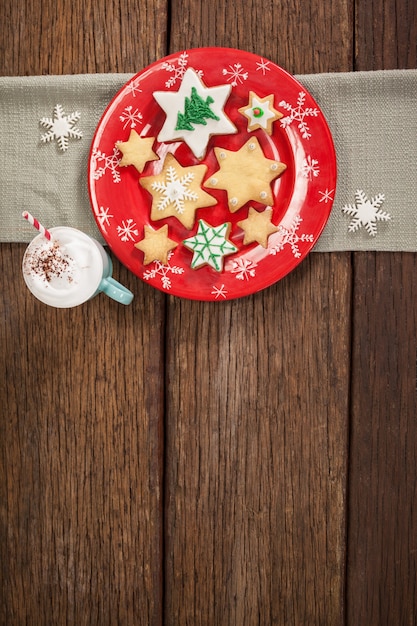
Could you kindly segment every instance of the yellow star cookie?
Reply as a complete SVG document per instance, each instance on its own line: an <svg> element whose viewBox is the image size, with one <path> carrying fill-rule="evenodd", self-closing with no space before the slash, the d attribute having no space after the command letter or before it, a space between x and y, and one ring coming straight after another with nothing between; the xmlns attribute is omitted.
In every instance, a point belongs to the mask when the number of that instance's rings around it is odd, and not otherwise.
<svg viewBox="0 0 417 626"><path fill-rule="evenodd" d="M246 245L255 242L259 243L262 247L267 248L268 236L280 229L271 222L272 216L272 209L268 207L262 212L256 211L253 207L249 207L249 212L248 217L244 220L237 222L237 225L245 232L243 244Z"/></svg>
<svg viewBox="0 0 417 626"><path fill-rule="evenodd" d="M237 151L231 151L217 147L213 149L220 167L205 183L205 187L212 189L223 189L227 191L228 197L228 205L230 212L234 213L248 201L256 201L266 205L273 205L273 198L270 183L284 172L287 166L283 163L266 158L256 137L252 137Z"/></svg>
<svg viewBox="0 0 417 626"><path fill-rule="evenodd" d="M137 169L139 173L142 173L147 162L159 159L158 155L152 149L155 140L152 136L148 138L140 137L135 130L131 130L128 141L124 142L117 142L116 147L122 152L123 156L119 163L120 166L125 166L132 165Z"/></svg>
<svg viewBox="0 0 417 626"><path fill-rule="evenodd" d="M282 118L283 114L276 110L273 106L274 97L272 94L263 98L258 97L254 92L250 91L249 96L249 103L245 106L238 109L248 120L247 131L253 131L259 128L264 129L270 136L272 133L272 126L273 122Z"/></svg>
<svg viewBox="0 0 417 626"><path fill-rule="evenodd" d="M167 262L169 252L175 248L178 244L173 240L168 237L168 225L165 225L159 229L155 230L146 224L144 227L144 239L136 243L135 247L143 252L144 252L144 266L154 261L159 261L165 265Z"/></svg>
<svg viewBox="0 0 417 626"><path fill-rule="evenodd" d="M203 164L186 167L182 167L171 153L168 153L165 159L162 171L157 175L140 178L140 185L152 194L151 220L155 221L169 217L174 216L189 230L193 227L195 219L195 213L198 208L208 207L216 204L216 199L201 188L202 181L208 168Z"/></svg>

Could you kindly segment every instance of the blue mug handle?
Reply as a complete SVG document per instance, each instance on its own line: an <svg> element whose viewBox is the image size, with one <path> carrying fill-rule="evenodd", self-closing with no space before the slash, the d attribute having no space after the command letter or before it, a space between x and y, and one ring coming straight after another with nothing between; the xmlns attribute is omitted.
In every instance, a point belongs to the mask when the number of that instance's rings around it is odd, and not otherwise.
<svg viewBox="0 0 417 626"><path fill-rule="evenodd" d="M132 292L122 285L111 276L106 276L108 277L103 277L99 286L98 291L105 293L109 297L118 302L125 305L129 305L132 302L134 295Z"/></svg>

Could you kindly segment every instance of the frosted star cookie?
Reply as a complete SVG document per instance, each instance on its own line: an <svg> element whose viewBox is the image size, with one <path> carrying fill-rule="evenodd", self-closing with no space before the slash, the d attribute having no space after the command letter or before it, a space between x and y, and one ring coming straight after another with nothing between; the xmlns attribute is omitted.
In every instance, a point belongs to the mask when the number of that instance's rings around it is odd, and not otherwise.
<svg viewBox="0 0 417 626"><path fill-rule="evenodd" d="M213 227L206 223L204 220L200 219L196 235L183 241L184 246L193 252L193 257L191 263L191 268L196 269L207 264L220 273L223 268L223 260L224 256L232 254L239 249L227 239L230 231L230 223L224 223L219 226Z"/></svg>
<svg viewBox="0 0 417 626"><path fill-rule="evenodd" d="M220 168L203 185L210 189L223 189L227 191L228 197L228 205L230 212L234 213L248 201L256 201L266 205L273 205L273 199L270 183L284 172L287 166L283 163L266 158L256 137L252 137L238 151L232 151L217 147L213 148Z"/></svg>
<svg viewBox="0 0 417 626"><path fill-rule="evenodd" d="M160 143L181 140L187 144L197 158L204 158L210 136L232 134L236 133L237 129L224 112L224 107L232 88L230 84L211 87L207 87L193 69L189 67L184 74L180 88L177 92L167 91L158 91L153 93L154 98L166 114L166 119L157 139Z"/></svg>
<svg viewBox="0 0 417 626"><path fill-rule="evenodd" d="M155 230L151 227L145 224L144 229L144 239L136 243L135 242L135 247L144 253L144 258L143 263L146 265L154 261L159 261L163 264L167 263L169 252L175 248L178 244L173 240L168 237L168 225L165 225L158 230Z"/></svg>
<svg viewBox="0 0 417 626"><path fill-rule="evenodd" d="M272 223L272 208L268 207L263 211L261 212L256 211L253 207L249 207L248 217L244 220L237 222L237 225L245 232L243 243L245 245L255 242L259 243L263 248L267 248L268 239L271 234L276 232L280 229Z"/></svg>
<svg viewBox="0 0 417 626"><path fill-rule="evenodd" d="M263 98L259 98L253 91L249 91L249 103L245 106L238 109L238 111L244 115L248 119L247 131L253 131L260 128L266 131L270 136L272 133L272 126L273 122L282 118L283 114L278 111L273 107L274 97L272 94Z"/></svg>
<svg viewBox="0 0 417 626"><path fill-rule="evenodd" d="M132 165L137 169L139 173L142 173L147 162L159 159L158 155L152 150L155 138L151 137L148 138L140 137L136 131L132 129L130 133L128 141L124 142L117 142L116 147L122 152L123 156L119 163L119 166L125 166Z"/></svg>
<svg viewBox="0 0 417 626"><path fill-rule="evenodd" d="M208 169L204 164L182 167L172 154L167 153L161 174L139 178L139 184L152 195L151 219L155 221L169 217L174 216L189 230L193 227L195 219L195 213L197 209L216 205L216 199L201 188L202 181Z"/></svg>

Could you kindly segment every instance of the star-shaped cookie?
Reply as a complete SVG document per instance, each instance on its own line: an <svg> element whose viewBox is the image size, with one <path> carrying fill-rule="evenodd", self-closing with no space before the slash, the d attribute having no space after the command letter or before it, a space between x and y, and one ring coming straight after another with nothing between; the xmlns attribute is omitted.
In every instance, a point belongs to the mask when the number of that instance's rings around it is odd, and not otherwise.
<svg viewBox="0 0 417 626"><path fill-rule="evenodd" d="M206 152L208 141L212 135L237 133L237 129L224 112L224 106L231 91L231 85L229 84L207 87L193 68L188 68L184 74L180 88L177 92L167 91L158 91L153 93L154 98L164 111L166 115L166 119L158 136L158 142L168 142L182 139L189 147L197 158L203 158Z"/></svg>
<svg viewBox="0 0 417 626"><path fill-rule="evenodd" d="M206 223L204 220L200 219L196 235L183 241L185 247L194 252L191 264L191 268L196 269L204 265L209 265L218 272L222 271L223 265L223 257L232 254L239 249L227 239L231 225L227 222L214 227Z"/></svg>
<svg viewBox="0 0 417 626"><path fill-rule="evenodd" d="M248 217L244 220L237 222L237 225L245 232L243 243L245 245L255 242L259 243L262 247L267 248L268 236L280 229L272 223L272 208L268 207L263 211L261 212L256 211L253 207L249 207Z"/></svg>
<svg viewBox="0 0 417 626"><path fill-rule="evenodd" d="M273 205L273 197L270 183L284 172L287 166L283 163L266 158L256 137L251 137L238 151L232 151L217 147L214 150L220 168L204 183L205 187L212 189L223 189L227 191L228 197L228 205L230 212L234 213L248 201L256 201L266 205Z"/></svg>
<svg viewBox="0 0 417 626"><path fill-rule="evenodd" d="M173 154L167 153L161 174L139 178L139 184L152 195L151 219L155 221L174 216L189 230L193 227L195 219L195 213L197 209L216 205L216 199L201 188L202 180L206 174L207 168L204 164L182 167Z"/></svg>
<svg viewBox="0 0 417 626"><path fill-rule="evenodd" d="M253 91L249 91L249 104L238 109L248 120L247 131L253 131L259 128L264 129L270 136L272 133L272 126L273 122L282 118L283 114L276 110L273 105L274 97L272 94L263 98L259 98Z"/></svg>
<svg viewBox="0 0 417 626"><path fill-rule="evenodd" d="M175 248L178 244L173 240L168 237L168 225L164 225L160 229L156 230L146 224L144 227L144 239L136 243L135 242L135 247L143 252L144 252L144 266L154 261L159 261L163 264L167 263L169 252Z"/></svg>
<svg viewBox="0 0 417 626"><path fill-rule="evenodd" d="M140 137L136 131L132 129L130 133L128 141L124 142L117 142L116 147L122 152L123 156L119 163L121 167L132 165L137 169L139 173L142 173L147 162L159 159L158 155L152 150L155 139L154 137Z"/></svg>

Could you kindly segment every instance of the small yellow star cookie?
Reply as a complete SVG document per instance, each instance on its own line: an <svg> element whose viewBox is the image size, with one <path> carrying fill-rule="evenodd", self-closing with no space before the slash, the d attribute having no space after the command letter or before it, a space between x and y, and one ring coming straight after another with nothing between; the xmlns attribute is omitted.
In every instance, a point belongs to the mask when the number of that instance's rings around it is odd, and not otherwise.
<svg viewBox="0 0 417 626"><path fill-rule="evenodd" d="M168 237L168 224L155 231L152 227L145 225L144 228L144 239L136 243L135 247L143 252L144 252L144 266L154 261L159 261L163 264L167 263L169 252L175 248L178 244L173 240Z"/></svg>
<svg viewBox="0 0 417 626"><path fill-rule="evenodd" d="M158 155L152 150L155 138L151 137L140 137L136 131L132 129L128 141L116 143L116 147L122 152L123 156L119 163L121 167L132 165L137 169L139 173L142 173L147 162L159 159Z"/></svg>
<svg viewBox="0 0 417 626"><path fill-rule="evenodd" d="M283 114L276 110L273 105L274 97L272 94L263 98L258 97L254 92L250 91L249 94L249 103L245 106L238 109L248 120L247 131L253 131L259 128L264 129L270 136L272 133L272 126L273 122L282 118Z"/></svg>
<svg viewBox="0 0 417 626"><path fill-rule="evenodd" d="M228 197L228 205L230 212L234 213L248 201L256 201L266 205L273 205L273 198L270 183L284 172L287 166L283 163L266 158L256 137L251 137L238 151L231 151L217 147L213 149L220 167L205 183L205 187L212 189L223 189L227 191Z"/></svg>
<svg viewBox="0 0 417 626"><path fill-rule="evenodd" d="M139 178L139 184L152 195L151 219L155 221L173 216L177 218L187 230L191 230L195 221L195 213L197 209L216 205L216 199L201 188L202 181L208 168L204 164L185 167L182 167L173 154L167 153L161 174Z"/></svg>
<svg viewBox="0 0 417 626"><path fill-rule="evenodd" d="M255 242L259 243L262 247L267 248L268 236L280 229L272 223L272 208L268 207L262 212L256 211L253 207L249 207L248 217L244 220L237 222L237 225L245 232L243 243L245 245Z"/></svg>

